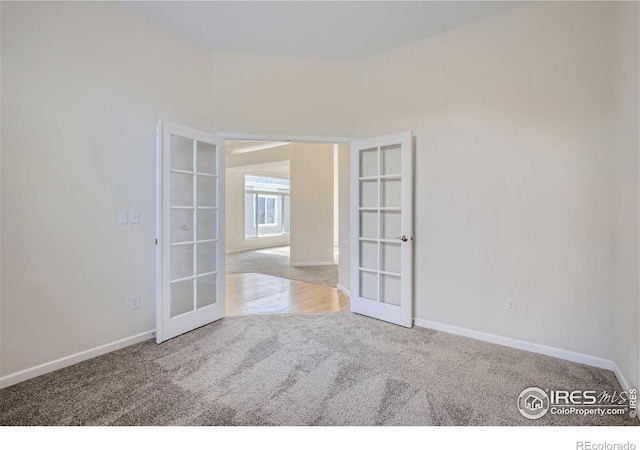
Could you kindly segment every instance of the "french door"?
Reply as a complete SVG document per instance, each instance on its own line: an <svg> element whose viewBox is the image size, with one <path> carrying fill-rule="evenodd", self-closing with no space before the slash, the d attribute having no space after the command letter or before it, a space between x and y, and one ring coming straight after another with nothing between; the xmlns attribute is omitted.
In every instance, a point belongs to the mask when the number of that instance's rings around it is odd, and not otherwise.
<svg viewBox="0 0 640 450"><path fill-rule="evenodd" d="M159 120L157 131L157 271L156 341L160 343L225 316L224 285L224 221L222 216L224 195L224 140L214 135Z"/></svg>
<svg viewBox="0 0 640 450"><path fill-rule="evenodd" d="M352 142L351 147L351 301L351 311L407 327L412 327L412 281L413 263L412 259L413 239L412 233L413 181L413 153L411 131Z"/></svg>

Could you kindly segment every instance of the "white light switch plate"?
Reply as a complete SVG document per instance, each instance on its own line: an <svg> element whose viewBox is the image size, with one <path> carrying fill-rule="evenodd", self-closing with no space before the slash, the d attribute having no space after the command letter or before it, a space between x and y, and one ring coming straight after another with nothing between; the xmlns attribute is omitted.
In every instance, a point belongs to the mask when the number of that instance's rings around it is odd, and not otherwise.
<svg viewBox="0 0 640 450"><path fill-rule="evenodd" d="M132 224L139 224L140 222L140 215L138 210L131 210L129 214L130 222Z"/></svg>
<svg viewBox="0 0 640 450"><path fill-rule="evenodd" d="M128 212L125 210L119 210L118 213L118 224L122 225L128 223Z"/></svg>

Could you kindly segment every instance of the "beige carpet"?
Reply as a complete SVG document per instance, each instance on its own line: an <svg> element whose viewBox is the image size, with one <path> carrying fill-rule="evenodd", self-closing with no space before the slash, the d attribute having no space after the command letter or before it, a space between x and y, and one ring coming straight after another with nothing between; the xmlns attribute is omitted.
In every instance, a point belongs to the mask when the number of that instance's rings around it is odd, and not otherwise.
<svg viewBox="0 0 640 450"><path fill-rule="evenodd" d="M338 265L298 267L291 267L289 264L289 246L230 253L226 255L226 273L258 273L301 281L309 283L325 285L336 288L338 281Z"/></svg>
<svg viewBox="0 0 640 450"><path fill-rule="evenodd" d="M5 425L636 425L638 421L627 416L546 416L537 420L526 420L516 409L516 398L524 388L532 386L570 389L621 390L612 372L422 328L407 329L350 313L337 312L319 314L247 316L226 318L160 345L147 341L5 389L0 391L0 424Z"/></svg>

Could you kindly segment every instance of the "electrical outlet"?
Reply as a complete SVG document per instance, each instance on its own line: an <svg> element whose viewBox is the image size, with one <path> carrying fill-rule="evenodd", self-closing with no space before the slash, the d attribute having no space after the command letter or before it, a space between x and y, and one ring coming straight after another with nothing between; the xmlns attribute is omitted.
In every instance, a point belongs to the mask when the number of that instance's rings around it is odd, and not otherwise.
<svg viewBox="0 0 640 450"><path fill-rule="evenodd" d="M140 295L136 295L136 296L131 297L130 304L130 309L138 309L140 306Z"/></svg>
<svg viewBox="0 0 640 450"><path fill-rule="evenodd" d="M516 311L516 300L512 298L508 298L510 299L507 299L507 303L506 308L508 312L515 313Z"/></svg>

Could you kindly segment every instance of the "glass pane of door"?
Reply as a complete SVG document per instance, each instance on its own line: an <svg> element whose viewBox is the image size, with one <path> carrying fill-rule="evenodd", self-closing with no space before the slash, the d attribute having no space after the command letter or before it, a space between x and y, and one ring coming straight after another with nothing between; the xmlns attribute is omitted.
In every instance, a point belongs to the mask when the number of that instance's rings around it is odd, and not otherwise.
<svg viewBox="0 0 640 450"><path fill-rule="evenodd" d="M197 279L197 308L200 308L211 305L216 303L216 280L217 276L214 274L210 275L199 276Z"/></svg>
<svg viewBox="0 0 640 450"><path fill-rule="evenodd" d="M202 142L197 142L197 172L201 173L214 175L217 173L216 169L216 146L214 145Z"/></svg>
<svg viewBox="0 0 640 450"><path fill-rule="evenodd" d="M178 282L171 284L171 312L170 310L171 318L188 312L193 311L193 280L189 280Z"/></svg>
<svg viewBox="0 0 640 450"><path fill-rule="evenodd" d="M196 214L196 261L195 304L196 309L205 307L216 303L217 269L217 247L218 231L216 219L218 213L217 208L217 183L216 168L217 146L198 141L196 151L197 170L196 197L197 201Z"/></svg>
<svg viewBox="0 0 640 450"><path fill-rule="evenodd" d="M193 140L182 137L181 136L171 135L171 140L170 144L171 148L171 159L170 166L172 170L193 171Z"/></svg>
<svg viewBox="0 0 640 450"><path fill-rule="evenodd" d="M217 211L213 209L204 209L198 208L197 213L197 239L200 241L204 240L217 239L217 230L216 221Z"/></svg>

